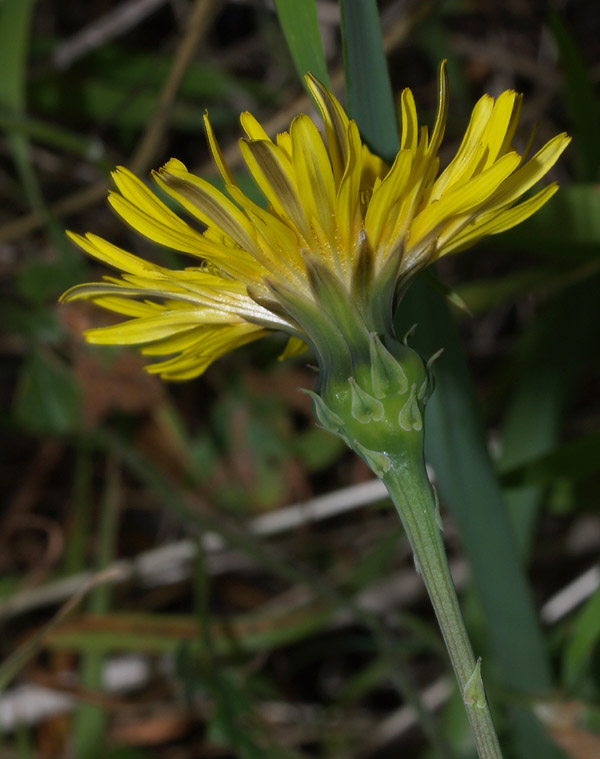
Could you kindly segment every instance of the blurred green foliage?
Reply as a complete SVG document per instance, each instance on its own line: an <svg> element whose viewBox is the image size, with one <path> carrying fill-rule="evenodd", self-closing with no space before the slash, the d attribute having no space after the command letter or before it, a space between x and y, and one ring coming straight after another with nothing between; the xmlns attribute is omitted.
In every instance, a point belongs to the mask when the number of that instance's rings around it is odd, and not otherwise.
<svg viewBox="0 0 600 759"><path fill-rule="evenodd" d="M0 540L4 540L0 606L22 598L29 588L162 546L181 537L217 531L246 561L217 578L200 561L181 579L150 589L132 582L93 597L68 623L48 632L46 653L35 662L52 679L59 670L93 691L100 705L79 698L55 755L45 742L65 729L51 720L4 735L4 743L16 757L62 756L72 740L80 747L77 759L163 757L174 745L182 756L199 756L207 745L224 756L368 755L377 724L412 695L393 673L413 672L421 684L446 671L435 623L410 606L374 616L398 640L390 653L383 638L352 610L361 593L380 588L403 567L400 532L385 510L369 509L265 543L246 532L246 519L366 478L366 473L334 438L315 426L298 387L310 385L309 355L278 364L278 340L231 355L190 387L164 386L142 374L140 359L83 345L79 333L100 317L87 311L57 307L56 298L70 285L102 274L64 241L64 226L95 231L136 252L174 260L136 239L100 206L111 166L128 162L150 124L185 29L165 7L129 35L104 41L62 70L52 56L78 29L101 18L106 4L92 2L87 10L21 0L5 0L0 7L0 155L2 303L2 468L7 504ZM597 560L599 454L597 389L600 322L599 100L584 12L499 18L479 3L418 3L414 15L394 1L379 5L393 88L411 85L423 113L432 113L437 62L447 56L452 84L448 142L458 139L473 101L487 86L526 88L525 129L538 120L544 133L566 127L576 139L557 171L562 191L526 224L442 265L436 276L477 315L423 316L424 303L434 296L432 310L445 308L426 283L407 297L423 349L449 348L438 366L438 420L431 424L430 452L445 508L450 508L476 576L466 601L469 625L486 660L490 696L498 712L508 756L525 759L542 754L525 743L517 714L552 692L560 705L568 699L581 707L570 728L577 737L597 737L600 694L600 618L598 590L547 631L534 621L540 604ZM291 59L274 13L232 3L216 10L169 110L168 129L154 149L153 165L175 154L193 166L206 166L207 153L200 123L206 107L225 146L238 135L238 112L249 109L278 129L286 128L301 84L292 67L327 71L314 22L319 19L332 82L342 65L339 37L344 37L349 106L373 146L392 154L397 134L374 3L343 3L341 27L329 3L306 3L283 22ZM141 652L154 663L167 653L172 668L128 701L125 719L118 700L103 699L102 670L109 656ZM415 756L472 757L460 701L454 694L437 726L436 754L413 736L378 746L382 757L401 748ZM48 607L9 622L1 647L4 658L16 650L22 635L48 621ZM286 729L273 727L271 705L288 705L300 738L285 745ZM522 52L484 55L478 43L499 31ZM40 524L65 547L52 554L31 537ZM558 54L540 67L538 40L550 34ZM119 719L138 727L137 740L111 737ZM163 738L145 746L141 735L155 718ZM159 721L166 702L181 722ZM506 673L518 647L523 647L518 671ZM505 609L520 600L527 610L509 618ZM539 727L528 736L539 748L547 739ZM475 461L483 462L477 489L470 474ZM502 449L489 458L488 441Z"/></svg>

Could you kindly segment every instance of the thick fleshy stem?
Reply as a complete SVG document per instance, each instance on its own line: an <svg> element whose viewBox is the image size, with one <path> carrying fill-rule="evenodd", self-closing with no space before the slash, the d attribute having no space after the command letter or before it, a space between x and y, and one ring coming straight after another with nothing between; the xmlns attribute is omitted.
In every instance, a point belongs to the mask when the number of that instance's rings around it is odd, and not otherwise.
<svg viewBox="0 0 600 759"><path fill-rule="evenodd" d="M475 659L461 613L449 568L441 535L436 500L424 467L421 462L413 462L406 458L392 459L392 464L383 479L401 519L412 548L417 568L424 582L431 600L460 689L480 759L502 759L501 751L485 696L480 671L480 662Z"/></svg>

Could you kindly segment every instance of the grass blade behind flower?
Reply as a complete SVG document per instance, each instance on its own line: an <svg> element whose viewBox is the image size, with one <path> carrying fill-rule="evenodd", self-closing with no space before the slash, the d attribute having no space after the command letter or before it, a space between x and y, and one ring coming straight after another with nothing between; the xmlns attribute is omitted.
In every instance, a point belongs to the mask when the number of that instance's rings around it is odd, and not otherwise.
<svg viewBox="0 0 600 759"><path fill-rule="evenodd" d="M582 182L594 182L597 178L600 165L600 144L598 137L600 126L600 104L586 63L581 54L568 26L556 10L552 9L549 15L549 26L559 53L563 77L563 95L569 114L574 137L573 144L573 161L577 177Z"/></svg>
<svg viewBox="0 0 600 759"><path fill-rule="evenodd" d="M495 667L507 688L524 694L548 690L553 686L545 649L545 645L500 488L486 445L473 388L454 322L444 301L421 280L412 285L403 301L401 313L403 330L417 321L419 325L413 343L423 355L431 355L443 345L445 353L436 366L436 388L427 407L426 453L435 470L441 495L448 504L458 528L472 569L473 579L485 615ZM546 759L561 756L530 711L514 706L512 710L514 738L519 757L542 756Z"/></svg>
<svg viewBox="0 0 600 759"><path fill-rule="evenodd" d="M571 390L588 357L593 355L600 331L600 316L596 307L599 276L568 286L549 302L522 340L517 361L514 389L502 429L502 456L498 467L503 472L549 453L557 445L565 408ZM510 489L505 495L522 556L527 561L544 489L534 484Z"/></svg>
<svg viewBox="0 0 600 759"><path fill-rule="evenodd" d="M485 445L469 375L455 326L441 297L421 282L412 285L402 309L402 318L420 322L420 345L427 356L444 346L446 353L437 371L438 385L428 407L428 455L439 478L441 493L452 509L473 571L474 580L486 615L496 666L506 677L505 684L520 692L549 689L552 683L543 640L528 585L520 564L517 548L502 498L501 491ZM376 153L388 158L397 148L396 123L375 2L353 4L342 0L344 45L350 113ZM559 755L530 711L516 707L513 711L514 738L519 757L543 756L548 759ZM519 635L514 634L517 620Z"/></svg>
<svg viewBox="0 0 600 759"><path fill-rule="evenodd" d="M304 75L310 71L322 82L329 87L330 83L323 51L317 15L316 4L314 0L302 0L298 2L291 2L287 0L274 0L279 20L289 49L300 78L304 85Z"/></svg>
<svg viewBox="0 0 600 759"><path fill-rule="evenodd" d="M379 17L375 0L340 0L342 24L342 37L346 78L347 110L352 117L356 119L363 137L371 149L386 160L392 161L398 149L398 136L395 105L391 88L381 33Z"/></svg>

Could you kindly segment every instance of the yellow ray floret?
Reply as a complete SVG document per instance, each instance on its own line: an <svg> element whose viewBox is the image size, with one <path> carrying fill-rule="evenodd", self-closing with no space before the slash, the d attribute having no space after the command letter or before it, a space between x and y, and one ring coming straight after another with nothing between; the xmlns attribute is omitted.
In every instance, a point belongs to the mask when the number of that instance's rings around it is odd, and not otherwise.
<svg viewBox="0 0 600 759"><path fill-rule="evenodd" d="M226 187L227 196L173 158L152 176L159 187L196 220L190 225L126 168L118 168L113 175L117 190L108 196L112 208L136 231L154 242L198 259L195 268L171 269L146 261L94 235L70 234L71 239L91 256L121 272L121 276L70 289L62 300L86 299L128 320L86 332L89 342L142 346L143 354L163 358L147 367L167 379L188 379L202 373L211 362L228 351L277 329L291 337L284 355L293 355L307 342L319 356L331 354L331 346L318 345L326 334L352 341L353 323L358 333L381 332L397 301L396 296L413 275L436 259L470 246L486 235L499 233L523 221L538 210L557 190L554 183L522 202L521 197L554 165L570 140L564 133L553 138L529 159L512 146L521 108L521 96L509 90L495 99L485 94L475 106L463 140L447 166L440 174L438 152L444 134L448 105L445 65L440 66L438 111L431 132L420 124L412 92L405 90L398 101L401 124L400 150L390 167L363 144L357 127L330 91L310 74L306 80L323 118L325 140L308 115L294 117L289 130L271 139L253 116L245 112L240 119L245 136L240 141L241 154L254 181L267 200L266 209L243 194L226 163L207 116L205 120L209 147Z"/></svg>

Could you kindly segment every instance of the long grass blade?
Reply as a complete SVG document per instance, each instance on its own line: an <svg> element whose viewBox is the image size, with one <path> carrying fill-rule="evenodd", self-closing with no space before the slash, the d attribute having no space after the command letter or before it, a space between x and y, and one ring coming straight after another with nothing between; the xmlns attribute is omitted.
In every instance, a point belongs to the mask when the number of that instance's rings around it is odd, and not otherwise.
<svg viewBox="0 0 600 759"><path fill-rule="evenodd" d="M480 424L472 386L455 325L442 298L420 282L415 282L401 310L402 318L421 323L420 346L429 355L444 346L446 354L438 369L438 387L428 406L428 455L437 473L441 492L453 511L473 571L474 581L486 615L491 646L497 666L508 688L525 693L550 688L552 683L543 640L534 609L530 591L520 565L516 544ZM395 117L388 104L393 103L383 54L380 29L374 2L354 3L342 1L345 41L346 66L351 113L362 132L370 136L372 148L382 156L390 156L394 143ZM549 759L557 755L538 722L528 710L514 708L513 715L515 742L521 757L543 756ZM520 634L514 633L517 619ZM372 92L379 93L374 101Z"/></svg>
<svg viewBox="0 0 600 759"><path fill-rule="evenodd" d="M307 72L313 73L320 81L329 86L329 78L323 50L318 21L316 4L314 0L274 0L280 24L297 71L304 85L304 77Z"/></svg>
<svg viewBox="0 0 600 759"><path fill-rule="evenodd" d="M347 103L350 113L358 122L362 136L369 146L379 155L388 161L392 160L398 148L398 136L395 107L384 50L379 18L375 0L340 0L344 62L346 77Z"/></svg>
<svg viewBox="0 0 600 759"><path fill-rule="evenodd" d="M517 358L515 387L503 425L501 441L503 454L498 466L503 472L549 453L557 444L569 393L588 356L592 355L600 333L600 314L596 306L599 280L597 276L566 288L550 302L523 338ZM540 485L530 484L508 490L505 495L521 554L524 558L528 556L544 490Z"/></svg>
<svg viewBox="0 0 600 759"><path fill-rule="evenodd" d="M443 346L445 355L436 363L436 388L427 407L426 453L434 468L441 495L448 504L461 535L473 574L473 582L485 614L491 651L501 680L507 688L522 694L548 690L553 686L543 638L528 584L523 572L515 539L494 468L488 453L471 380L462 351L458 334L447 306L442 299L420 280L411 286L402 305L403 329L416 321L419 325L414 341L417 348L423 355L430 355ZM543 756L547 758L560 756L530 712L516 706L513 711L515 740L520 757Z"/></svg>
<svg viewBox="0 0 600 759"><path fill-rule="evenodd" d="M107 482L103 500L99 526L97 566L100 571L110 564L113 558L117 526L120 492L120 479L115 461L109 457L107 469ZM74 755L92 758L101 756L106 726L106 716L104 710L96 705L88 703L80 703L74 718L73 741ZM98 691L102 689L102 676L104 665L103 652L93 651L83 655L81 663L81 683L85 688ZM95 589L91 595L89 605L92 612L98 614L106 613L110 607L111 589L109 585L104 585Z"/></svg>
<svg viewBox="0 0 600 759"><path fill-rule="evenodd" d="M53 243L58 252L63 263L67 264L72 258L71 250L65 241L63 231L51 218L46 206L32 159L29 138L20 125L21 120L26 119L26 93L27 69L33 12L35 0L4 0L0 5L0 97L0 108L4 113L6 138L26 200L32 210L44 220Z"/></svg>
<svg viewBox="0 0 600 759"><path fill-rule="evenodd" d="M575 167L578 179L582 181L596 181L600 165L600 142L597 137L600 132L600 103L587 65L569 28L557 12L552 10L549 17L551 31L558 48L563 76L564 99L568 109L574 135L573 146Z"/></svg>
<svg viewBox="0 0 600 759"><path fill-rule="evenodd" d="M25 108L25 89L30 30L34 0L5 0L0 7L0 70L3 74L0 78L0 107L13 116L23 115ZM31 164L28 139L21 133L12 129L7 135L9 146L27 198L33 209L40 210L42 203L41 196L36 177Z"/></svg>
<svg viewBox="0 0 600 759"><path fill-rule="evenodd" d="M52 618L33 635L9 655L5 660L0 663L0 693L2 693L30 660L39 653L51 636L51 633L65 621L79 605L89 591L102 583L114 580L114 572L109 571L104 573L98 573L82 586L80 590L69 598Z"/></svg>

